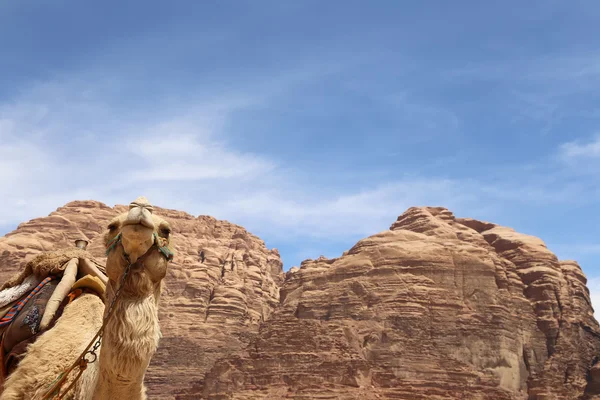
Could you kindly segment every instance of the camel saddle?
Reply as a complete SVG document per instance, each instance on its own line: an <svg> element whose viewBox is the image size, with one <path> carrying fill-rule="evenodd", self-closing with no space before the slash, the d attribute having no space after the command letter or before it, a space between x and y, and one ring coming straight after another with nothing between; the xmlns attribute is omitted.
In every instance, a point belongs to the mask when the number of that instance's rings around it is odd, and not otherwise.
<svg viewBox="0 0 600 400"><path fill-rule="evenodd" d="M84 275L76 281L78 263L71 259L71 265L56 275L51 275L43 279L34 289L2 309L7 312L0 320L0 379L2 383L8 375L17 367L19 362L25 355L28 345L33 344L40 335L54 327L66 306L83 293L89 293L97 295L103 299L105 287L104 281L106 277L102 271L90 271L79 268L79 276Z"/></svg>
<svg viewBox="0 0 600 400"><path fill-rule="evenodd" d="M40 325L41 319L45 312L48 301L59 283L58 279L51 279L42 286L38 286L39 290L36 294L30 293L17 301L14 307L23 304L23 307L15 313L14 317L3 329L0 353L3 355L3 375L7 376L16 366L23 355L28 344L32 343L41 334ZM29 297L25 304L24 302Z"/></svg>

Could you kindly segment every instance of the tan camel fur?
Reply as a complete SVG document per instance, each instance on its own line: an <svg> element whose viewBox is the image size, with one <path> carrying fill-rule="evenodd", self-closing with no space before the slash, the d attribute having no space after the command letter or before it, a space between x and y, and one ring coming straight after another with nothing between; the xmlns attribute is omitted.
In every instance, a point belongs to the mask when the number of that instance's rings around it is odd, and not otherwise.
<svg viewBox="0 0 600 400"><path fill-rule="evenodd" d="M127 263L124 254L128 255L132 264L143 256L142 261L131 269L104 332L98 360L88 366L73 389L65 399L92 400L133 400L146 399L145 387L143 382L146 370L152 357L156 351L161 334L158 319L158 304L162 286L162 281L166 274L168 261L153 245L171 247L171 229L167 221L152 214L154 208L142 197L131 203L129 212L112 219L105 237L105 245L120 233L122 239L108 255L106 267L108 282L106 293L106 305L111 304ZM40 399L55 379L74 362L101 326L103 316L107 309L99 297L92 294L83 294L67 306L54 328L41 335L35 343L29 346L26 354L15 371L6 380L0 400L17 400ZM76 374L74 372L62 388L68 387Z"/></svg>

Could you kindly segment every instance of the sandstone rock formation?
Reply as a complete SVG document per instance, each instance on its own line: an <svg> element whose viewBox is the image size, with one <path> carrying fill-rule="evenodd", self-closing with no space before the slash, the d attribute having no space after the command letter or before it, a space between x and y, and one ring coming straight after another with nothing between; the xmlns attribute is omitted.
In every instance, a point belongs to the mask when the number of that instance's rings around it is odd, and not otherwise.
<svg viewBox="0 0 600 400"><path fill-rule="evenodd" d="M307 260L283 276L279 254L239 226L202 216L197 218L182 212L157 208L155 212L170 219L178 253L168 276L161 306L161 324L164 336L146 379L152 399L421 399L504 399L509 400L600 399L600 328L593 316L585 276L575 261L559 261L540 240L488 222L457 218L444 208L410 208L387 230L360 241L340 258ZM111 208L95 201L71 202L50 215L20 225L16 231L0 239L0 280L5 280L29 258L41 251L70 246L80 236L92 241L88 249L101 260L104 252L100 237L106 222L124 207Z"/></svg>
<svg viewBox="0 0 600 400"><path fill-rule="evenodd" d="M341 258L304 261L299 269L288 273L281 291L281 305L261 328L257 340L243 352L219 360L207 376L203 395L207 398L264 399L268 398L323 399L579 399L596 394L598 369L592 367L600 353L600 329L593 315L585 278L579 266L573 261L559 261L539 239L488 223L454 217L448 210L440 208L410 208L386 231L360 241Z"/></svg>
<svg viewBox="0 0 600 400"><path fill-rule="evenodd" d="M218 358L245 347L256 334L260 323L268 318L279 302L279 288L283 280L282 264L278 252L266 248L264 242L241 227L206 216L194 217L186 213L155 207L155 213L168 219L172 227L177 254L170 268L161 302L160 322L164 336L146 378L150 399L172 399L201 390L204 374ZM73 241L80 238L90 240L88 250L100 260L104 262L104 248L102 234L109 220L115 215L127 209L123 206L110 207L95 201L76 201L68 204L44 218L39 218L20 225L17 230L0 239L0 281L4 281L38 252L73 246Z"/></svg>

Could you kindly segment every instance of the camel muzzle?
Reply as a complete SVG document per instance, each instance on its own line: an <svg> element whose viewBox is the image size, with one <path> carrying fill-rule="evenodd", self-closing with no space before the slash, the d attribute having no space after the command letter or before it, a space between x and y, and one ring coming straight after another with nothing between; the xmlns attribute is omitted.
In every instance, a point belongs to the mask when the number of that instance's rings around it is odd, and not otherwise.
<svg viewBox="0 0 600 400"><path fill-rule="evenodd" d="M167 245L162 246L155 231L155 225L152 215L154 208L145 197L140 197L129 205L129 211L125 219L122 224L121 232L107 244L106 256L120 243L129 262L134 263L141 257L145 255L154 247L170 262L173 258L173 254Z"/></svg>
<svg viewBox="0 0 600 400"><path fill-rule="evenodd" d="M152 217L151 210L145 207L134 207L130 209L124 222L123 221L123 226L132 225L141 225L154 231L154 223Z"/></svg>

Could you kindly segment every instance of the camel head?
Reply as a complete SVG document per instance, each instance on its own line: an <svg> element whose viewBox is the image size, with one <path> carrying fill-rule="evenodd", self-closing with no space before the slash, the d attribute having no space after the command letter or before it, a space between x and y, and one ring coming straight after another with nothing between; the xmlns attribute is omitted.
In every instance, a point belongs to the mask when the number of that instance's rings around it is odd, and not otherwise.
<svg viewBox="0 0 600 400"><path fill-rule="evenodd" d="M173 255L171 244L171 228L168 222L153 214L154 208L145 197L140 197L129 205L129 211L114 218L109 224L104 237L107 250L107 257L106 272L114 288L128 265L133 264L122 292L131 297L143 297L160 292L160 285L166 274L167 266Z"/></svg>

